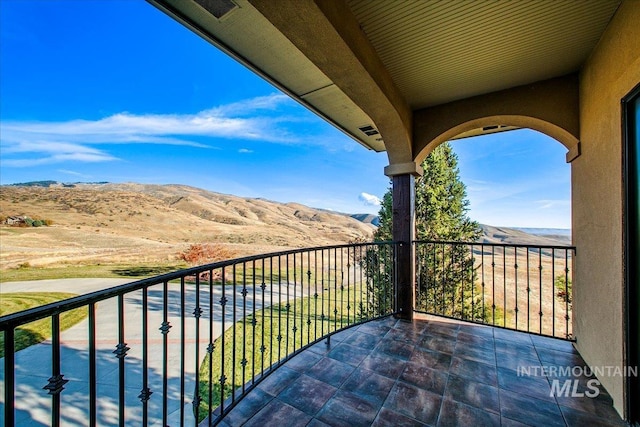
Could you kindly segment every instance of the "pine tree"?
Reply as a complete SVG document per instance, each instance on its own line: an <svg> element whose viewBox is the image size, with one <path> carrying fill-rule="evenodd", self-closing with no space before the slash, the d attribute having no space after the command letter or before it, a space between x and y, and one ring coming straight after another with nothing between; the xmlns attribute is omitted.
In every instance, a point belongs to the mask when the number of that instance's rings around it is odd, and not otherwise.
<svg viewBox="0 0 640 427"><path fill-rule="evenodd" d="M432 152L422 163L424 174L415 180L415 206L416 240L462 241L476 241L482 232L478 223L469 219L467 215L469 204L466 193L466 187L459 177L458 160L449 143L443 143ZM392 240L391 226L392 192L390 188L384 195L379 213L380 224L374 235L374 240L379 241Z"/></svg>
<svg viewBox="0 0 640 427"><path fill-rule="evenodd" d="M446 244L438 242L475 242L481 236L481 228L478 223L469 219L467 215L469 204L464 183L460 180L457 157L448 143L444 143L435 149L422 163L424 174L415 181L415 217L416 239L422 242L416 245L416 274L417 278L416 305L418 310L471 320L483 320L485 316L484 307L478 297L473 255L469 246ZM383 198L379 214L380 224L374 235L376 241L392 241L392 192L390 188ZM392 273L389 266L384 276L387 280L383 282L371 276L369 284L372 295L387 294Z"/></svg>

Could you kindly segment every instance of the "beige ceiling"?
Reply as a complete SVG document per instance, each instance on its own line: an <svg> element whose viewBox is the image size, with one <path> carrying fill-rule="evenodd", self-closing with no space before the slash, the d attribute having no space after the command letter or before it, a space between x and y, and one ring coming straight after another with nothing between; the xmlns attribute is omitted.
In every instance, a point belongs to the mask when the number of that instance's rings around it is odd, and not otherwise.
<svg viewBox="0 0 640 427"><path fill-rule="evenodd" d="M423 1L347 0L350 8L398 87L412 108L417 109L543 80L577 71L594 48L621 0L590 0L474 1L465 0Z"/></svg>
<svg viewBox="0 0 640 427"><path fill-rule="evenodd" d="M382 83L380 92L394 98L392 104L414 110L577 72L595 46L621 0L516 0L512 1L422 0L278 0L271 4L262 0L147 0L237 59L362 144L377 151L386 150L380 134L360 130L368 126L378 128L373 117L378 113L369 100L354 95L353 81L366 77ZM345 37L344 46L351 47L351 42L364 39L366 43L353 46L352 58L343 57L353 71L356 59L365 72L373 70L375 74L358 74L350 80L336 73L336 63L331 46L320 46L321 40L336 40L335 36ZM271 8L269 19L258 11ZM344 23L345 27L330 31L331 26ZM371 64L382 64L384 70L373 69ZM320 23L326 12L334 14ZM354 15L342 20L344 13ZM309 19L309 10L316 14Z"/></svg>

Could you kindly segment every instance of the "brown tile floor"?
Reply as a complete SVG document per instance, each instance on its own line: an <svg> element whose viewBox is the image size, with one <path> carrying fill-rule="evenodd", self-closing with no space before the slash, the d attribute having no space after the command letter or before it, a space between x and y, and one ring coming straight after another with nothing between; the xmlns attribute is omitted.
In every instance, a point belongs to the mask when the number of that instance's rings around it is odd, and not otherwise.
<svg viewBox="0 0 640 427"><path fill-rule="evenodd" d="M569 342L490 327L446 320L434 316L408 322L388 318L367 323L336 334L329 342L318 343L293 358L265 379L240 402L219 425L226 426L424 426L625 426L611 405L611 399L603 388L597 397L553 397L550 384L556 379L562 387L566 379L577 380L577 392L588 392L587 377L567 378L548 377L530 367L584 366L584 361ZM531 375L518 375L520 367L529 367Z"/></svg>

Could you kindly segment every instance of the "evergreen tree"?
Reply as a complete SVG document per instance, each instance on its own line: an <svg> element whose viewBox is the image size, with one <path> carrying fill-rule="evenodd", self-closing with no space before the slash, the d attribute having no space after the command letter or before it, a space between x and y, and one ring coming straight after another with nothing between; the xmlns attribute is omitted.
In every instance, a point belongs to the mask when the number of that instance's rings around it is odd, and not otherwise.
<svg viewBox="0 0 640 427"><path fill-rule="evenodd" d="M378 228L376 230L374 234L374 241L392 241L392 191L390 188L384 195L381 201L381 207L378 214L379 220Z"/></svg>
<svg viewBox="0 0 640 427"><path fill-rule="evenodd" d="M416 240L458 241L475 241L481 236L481 229L478 223L470 220L467 216L469 203L466 197L466 187L459 177L458 160L449 143L443 143L432 152L422 163L424 174L415 180L415 208ZM392 190L390 189L384 195L379 213L380 224L374 235L374 241L385 241L392 240Z"/></svg>
<svg viewBox="0 0 640 427"><path fill-rule="evenodd" d="M415 217L416 239L422 242L416 246L416 274L417 278L416 305L418 310L471 320L483 320L485 316L484 307L476 289L473 253L467 245L442 244L438 242L475 242L481 236L481 228L478 223L469 219L467 215L469 203L466 197L466 188L460 179L456 155L448 143L444 143L435 149L423 162L424 175L415 180ZM376 241L392 241L392 192L390 188L383 198L379 214L380 224L374 235ZM367 273L371 295L388 294L392 275L391 266L387 266L383 276L386 280L382 281ZM366 271L372 270L366 266Z"/></svg>

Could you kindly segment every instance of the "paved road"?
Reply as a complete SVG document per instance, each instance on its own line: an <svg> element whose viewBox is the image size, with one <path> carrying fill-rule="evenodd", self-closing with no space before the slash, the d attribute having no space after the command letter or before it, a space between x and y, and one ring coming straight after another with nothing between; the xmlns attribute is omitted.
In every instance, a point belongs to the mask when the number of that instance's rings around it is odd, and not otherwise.
<svg viewBox="0 0 640 427"><path fill-rule="evenodd" d="M222 321L218 302L222 295L219 287L215 287L211 296L208 287L202 287L199 292L201 304L208 307L209 297L217 304L212 317L205 309L199 321L200 337L195 336L196 320L193 316L197 292L194 286L187 286L184 299L186 317L184 331L181 327L181 302L179 285L169 285L167 318L172 327L168 335L169 349L167 354L169 391L166 395L170 426L180 426L180 407L184 409L185 425L194 425L192 403L195 386L195 373L206 353L210 328L216 338L222 333ZM37 426L50 425L51 399L43 389L51 375L51 344L48 340L16 353L16 420L18 426ZM62 425L88 426L89 388L88 323L86 319L61 334L61 372L68 381L61 395L62 403ZM97 331L96 335L98 412L98 425L116 425L118 420L119 360L113 353L118 343L118 311L117 298L98 303L96 313ZM130 348L125 358L125 401L127 425L141 425L142 409L139 397L142 387L142 318L142 292L138 291L124 296L125 341ZM162 385L163 353L163 337L159 329L163 321L163 286L155 286L148 290L148 359L149 387L153 393L148 403L150 419L158 420L156 425L160 425L163 404ZM121 279L62 279L0 284L0 300L4 292L55 291L83 294L129 282ZM242 319L243 302L249 311L263 308L261 298L253 299L251 290L244 301L239 288L236 295L236 320ZM181 346L182 339L187 344L184 356L185 370L184 396L180 396ZM4 411L4 363L0 358L0 411ZM225 320L225 329L232 324L233 310L228 305ZM293 291L293 287L282 284L282 297ZM228 303L233 304L233 294L227 289ZM196 361L196 348L199 348L199 360ZM259 287L255 295L261 295Z"/></svg>

